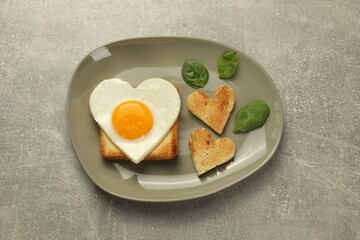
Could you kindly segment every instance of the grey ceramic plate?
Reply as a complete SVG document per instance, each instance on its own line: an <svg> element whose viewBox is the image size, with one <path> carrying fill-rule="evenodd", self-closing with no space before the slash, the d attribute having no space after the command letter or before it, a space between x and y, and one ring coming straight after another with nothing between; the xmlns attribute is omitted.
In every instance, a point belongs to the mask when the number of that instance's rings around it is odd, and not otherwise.
<svg viewBox="0 0 360 240"><path fill-rule="evenodd" d="M191 199L211 194L227 187L247 177L263 166L275 152L280 142L283 126L283 111L279 95L276 86L266 71L253 60L239 51L239 69L231 80L219 80L217 76L217 60L222 53L233 48L222 44L205 40L173 37L155 37L124 40L112 43L97 49L84 58L75 71L69 86L67 100L67 117L70 136L76 153L84 169L93 182L102 189L116 196L133 200L158 202ZM103 159L99 152L99 136L97 126L91 115L88 101L91 92L101 80L117 77L130 82L134 86L147 79L153 77L163 78L179 86L182 100L182 106L180 116L180 147L178 156L174 160L155 162L142 162L136 165L131 162L110 162ZM181 78L181 68L184 61L189 58L194 58L202 62L209 69L210 78L205 88L200 90L211 96L217 87L224 84L229 85L236 93L236 104L224 132L221 137L225 136L230 138L236 143L236 154L233 160L207 173L201 177L197 177L188 148L188 141L191 131L199 127L206 127L202 122L188 112L186 105L186 98L194 90L186 85ZM233 134L234 118L238 109L243 105L254 99L262 99L269 105L271 113L264 127L258 129L246 134ZM212 132L213 138L219 138L216 134Z"/></svg>

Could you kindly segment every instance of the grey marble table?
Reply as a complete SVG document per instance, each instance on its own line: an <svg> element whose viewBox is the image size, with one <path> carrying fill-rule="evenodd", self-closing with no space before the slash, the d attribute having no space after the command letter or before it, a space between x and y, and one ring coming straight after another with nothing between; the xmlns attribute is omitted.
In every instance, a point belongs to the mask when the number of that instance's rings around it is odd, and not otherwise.
<svg viewBox="0 0 360 240"><path fill-rule="evenodd" d="M322 0L317 1L273 0L192 1L143 0L139 1L37 1L1 0L0 6L0 239L303 239L360 239L360 16L360 1ZM71 74L81 59L93 49L106 43L122 39L158 35L195 37L221 42L239 49L256 59L271 75L281 94L285 112L285 125L283 139L277 153L265 167L243 181L213 195L190 201L157 204L134 202L112 197L94 185L83 170L72 147L67 129L66 114L66 93Z"/></svg>

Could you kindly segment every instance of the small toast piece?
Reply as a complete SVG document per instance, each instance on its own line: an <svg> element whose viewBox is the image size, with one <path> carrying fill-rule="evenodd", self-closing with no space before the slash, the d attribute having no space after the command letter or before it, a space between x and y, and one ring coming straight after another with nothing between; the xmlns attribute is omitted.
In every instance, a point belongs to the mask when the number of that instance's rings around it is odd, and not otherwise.
<svg viewBox="0 0 360 240"><path fill-rule="evenodd" d="M179 142L179 120L178 118L165 137L154 150L147 155L144 160L169 160L173 158L178 154ZM116 147L110 139L100 127L100 152L103 157L109 160L130 160L121 150Z"/></svg>
<svg viewBox="0 0 360 240"><path fill-rule="evenodd" d="M226 86L220 86L215 92L214 99L199 91L195 91L188 96L187 101L187 106L190 112L191 112L216 132L220 135L223 131L232 110L233 110L235 103L235 96L232 89Z"/></svg>
<svg viewBox="0 0 360 240"><path fill-rule="evenodd" d="M235 153L235 146L234 142L230 139L225 137L216 140L212 137L210 132L204 128L198 128L191 133L189 141L189 146L192 157L197 174L199 176L208 171L232 159Z"/></svg>

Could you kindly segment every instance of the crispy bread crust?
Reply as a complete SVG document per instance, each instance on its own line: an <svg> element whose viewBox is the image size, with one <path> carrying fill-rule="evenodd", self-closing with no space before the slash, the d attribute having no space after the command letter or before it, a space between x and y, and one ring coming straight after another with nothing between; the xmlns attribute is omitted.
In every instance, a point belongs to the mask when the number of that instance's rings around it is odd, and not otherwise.
<svg viewBox="0 0 360 240"><path fill-rule="evenodd" d="M153 151L148 154L143 160L169 160L177 156L179 147L179 116L165 137ZM106 159L111 160L130 160L121 150L117 148L111 140L100 127L100 152L102 156ZM178 92L179 92L179 88L174 84Z"/></svg>
<svg viewBox="0 0 360 240"><path fill-rule="evenodd" d="M165 137L155 149L146 156L144 160L169 160L173 158L178 154L179 142L179 120L177 119L173 126ZM121 150L116 147L110 139L100 127L100 152L103 157L109 160L130 160Z"/></svg>
<svg viewBox="0 0 360 240"><path fill-rule="evenodd" d="M191 112L197 117L210 127L217 133L220 135L223 131L232 110L233 110L235 103L235 96L232 89L226 86L220 86L215 92L214 100L202 92L196 91L190 94L187 99L187 106L190 112Z"/></svg>
<svg viewBox="0 0 360 240"><path fill-rule="evenodd" d="M191 133L189 141L189 146L192 157L196 171L199 176L208 171L232 159L235 153L235 146L234 142L230 139L225 137L218 139L215 141L211 134L207 129L203 128L198 128Z"/></svg>

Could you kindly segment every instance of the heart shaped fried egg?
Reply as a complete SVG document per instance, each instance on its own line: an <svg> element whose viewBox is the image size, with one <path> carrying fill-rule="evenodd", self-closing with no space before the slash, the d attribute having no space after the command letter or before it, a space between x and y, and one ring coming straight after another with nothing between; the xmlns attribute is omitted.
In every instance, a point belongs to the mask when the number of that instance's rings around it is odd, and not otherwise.
<svg viewBox="0 0 360 240"><path fill-rule="evenodd" d="M129 159L135 163L139 163L159 144L169 131L178 117L180 110L181 101L177 89L169 82L160 78L152 78L144 81L134 89L128 82L116 78L102 81L93 91L90 96L90 110L95 120L112 141Z"/></svg>

